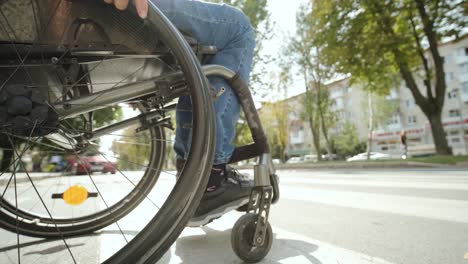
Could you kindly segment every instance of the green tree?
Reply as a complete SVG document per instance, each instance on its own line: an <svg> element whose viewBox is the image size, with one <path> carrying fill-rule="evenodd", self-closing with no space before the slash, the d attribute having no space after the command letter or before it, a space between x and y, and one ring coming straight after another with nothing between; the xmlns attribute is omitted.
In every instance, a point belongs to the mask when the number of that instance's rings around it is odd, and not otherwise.
<svg viewBox="0 0 468 264"><path fill-rule="evenodd" d="M279 101L275 102L262 102L262 108L260 112L262 122L271 150L273 158L279 158L284 162L286 161L285 154L285 150L288 144L288 121L289 121L287 116L289 112L288 109L290 109L285 101Z"/></svg>
<svg viewBox="0 0 468 264"><path fill-rule="evenodd" d="M326 145L326 149L330 158L333 153L332 144L329 135L329 131L336 126L338 119L338 112L333 110L331 106L334 104L335 100L331 98L328 89L322 85L318 88L319 100L319 104L318 108L319 112L322 132Z"/></svg>
<svg viewBox="0 0 468 264"><path fill-rule="evenodd" d="M343 131L337 136L332 139L334 149L337 155L341 157L346 157L354 155L365 151L365 143L363 144L359 141L357 133L354 124L348 122L344 124Z"/></svg>
<svg viewBox="0 0 468 264"><path fill-rule="evenodd" d="M273 73L271 80L276 80L276 84L270 84L269 89L274 96L274 102L270 103L264 102L262 106L261 117L262 123L270 145L273 151L273 156L279 158L283 161L286 161L285 154L285 150L289 142L289 136L288 132L289 124L289 113L291 112L291 108L287 99L288 88L291 84L291 76L290 69L285 62L280 65L280 70L276 77Z"/></svg>
<svg viewBox="0 0 468 264"><path fill-rule="evenodd" d="M330 1L314 1L311 16L315 22L313 41L318 45L326 47L323 52L324 59L328 65L334 65L340 73L351 74L353 80L369 85L372 90L378 91L387 90L395 84L395 74L399 74L412 94L417 104L429 120L437 153L442 154L451 154L441 120L441 115L444 102L446 87L443 61L438 48L440 40L448 37L457 38L462 31L466 28L468 19L464 14L464 0L384 0L380 1L368 0L359 1L355 0L332 0ZM423 85L418 84L415 75L424 75Z"/></svg>
<svg viewBox="0 0 468 264"><path fill-rule="evenodd" d="M290 54L291 58L299 68L305 83L304 110L302 117L309 123L312 134L314 146L319 160L321 159L320 132L322 132L326 145L328 154L331 154L331 145L328 134L329 129L334 125L337 116L331 110L330 106L332 102L329 96L329 93L324 84L327 81L333 78L334 74L333 68L327 65L322 63L322 53L323 47L311 41L312 36L316 34L314 30L314 22L309 14L311 11L311 3L300 6L296 15L297 32L286 49L286 53Z"/></svg>
<svg viewBox="0 0 468 264"><path fill-rule="evenodd" d="M120 170L140 170L149 163L148 157L150 156L151 147L151 138L149 132L146 131L138 133L136 131L136 127L130 127L119 133L121 135L119 139L113 141L112 147L112 151L117 158L118 166Z"/></svg>
<svg viewBox="0 0 468 264"><path fill-rule="evenodd" d="M386 96L368 91L368 95L367 98L363 99L363 103L364 115L368 121L368 132L367 153L367 157L370 161L370 152L372 152L372 147L373 135L376 128L385 126L390 118L397 112L398 106L398 102L395 100L387 99Z"/></svg>
<svg viewBox="0 0 468 264"><path fill-rule="evenodd" d="M311 90L310 85L306 84L306 91L304 95L303 102L303 110L301 114L301 118L309 124L310 129L312 133L312 139L316 154L317 154L317 159L321 161L321 157L320 132L320 117L318 109L317 103L320 99L319 94Z"/></svg>

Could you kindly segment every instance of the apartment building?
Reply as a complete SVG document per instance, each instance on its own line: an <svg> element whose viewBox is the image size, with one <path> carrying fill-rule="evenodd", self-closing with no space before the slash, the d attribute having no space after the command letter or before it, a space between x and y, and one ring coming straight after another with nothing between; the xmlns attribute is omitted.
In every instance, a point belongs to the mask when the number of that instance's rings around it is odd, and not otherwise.
<svg viewBox="0 0 468 264"><path fill-rule="evenodd" d="M457 42L448 42L439 46L439 51L444 58L447 89L442 119L448 142L456 155L468 154L468 36ZM397 102L397 111L391 116L387 122L376 129L373 134L372 149L374 151L397 155L401 155L400 136L401 131L406 130L411 155L421 155L435 152L431 129L428 120L417 105L410 91L403 81L400 87L395 87L385 99ZM331 135L336 135L342 132L345 123L349 122L355 125L358 136L361 141L366 141L368 137L367 103L367 95L362 86L350 83L350 78L346 78L326 85L334 102L332 109L340 116L337 125L330 131ZM289 116L289 145L286 151L291 156L301 156L315 152L312 143L312 136L308 122L302 119L304 93L287 99L292 110ZM417 79L418 87L423 88L422 79ZM421 91L424 95L426 91Z"/></svg>
<svg viewBox="0 0 468 264"><path fill-rule="evenodd" d="M447 135L447 140L455 155L464 155L468 154L468 36L461 40L462 41L445 43L439 46L439 50L444 59L444 66L447 88L444 106L442 116L443 125ZM409 89L403 84L399 87L394 89L389 97L389 100L398 100L399 104L398 110L385 126L378 129L373 136L373 150L393 154L401 153L399 136L401 131L405 130L407 134L410 154L416 155L420 154L433 153L435 149L432 136L432 132L428 120L417 105ZM423 88L422 79L417 79L419 88ZM424 95L426 91L421 91Z"/></svg>
<svg viewBox="0 0 468 264"><path fill-rule="evenodd" d="M346 78L334 82L327 85L327 89L329 89L333 104L330 109L338 114L338 123L329 132L331 136L339 134L343 129L344 125L348 122L355 125L358 136L361 141L365 141L368 137L367 122L361 122L366 119L362 106L367 98L362 88L355 85L350 85L350 78ZM315 149L313 145L312 136L309 122L303 118L302 113L305 111L303 105L305 93L286 99L290 107L291 111L288 117L289 121L288 127L289 135L289 143L286 151L289 156L303 156L309 154L315 153Z"/></svg>

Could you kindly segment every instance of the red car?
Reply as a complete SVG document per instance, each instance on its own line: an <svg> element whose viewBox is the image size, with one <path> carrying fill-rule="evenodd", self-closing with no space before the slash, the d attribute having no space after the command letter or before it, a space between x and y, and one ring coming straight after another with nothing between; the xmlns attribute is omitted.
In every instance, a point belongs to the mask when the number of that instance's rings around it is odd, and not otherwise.
<svg viewBox="0 0 468 264"><path fill-rule="evenodd" d="M117 166L116 162L109 158L107 159L101 155L97 155L93 156L80 157L79 159L69 159L71 169L75 174L82 175L95 172L108 173L115 174L117 170Z"/></svg>

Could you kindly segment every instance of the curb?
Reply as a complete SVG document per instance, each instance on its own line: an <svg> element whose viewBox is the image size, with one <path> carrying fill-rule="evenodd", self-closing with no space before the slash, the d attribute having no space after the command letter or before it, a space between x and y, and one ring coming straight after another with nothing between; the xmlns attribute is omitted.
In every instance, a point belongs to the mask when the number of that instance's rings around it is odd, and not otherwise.
<svg viewBox="0 0 468 264"><path fill-rule="evenodd" d="M352 163L345 162L341 163L333 163L329 164L323 163L312 163L290 164L275 164L274 167L279 170L284 169L348 169L371 169L406 168L464 168L459 166L453 165L438 164L418 162L365 162L367 163L360 162ZM246 165L242 166L235 166L235 168L240 169L252 169L254 165Z"/></svg>

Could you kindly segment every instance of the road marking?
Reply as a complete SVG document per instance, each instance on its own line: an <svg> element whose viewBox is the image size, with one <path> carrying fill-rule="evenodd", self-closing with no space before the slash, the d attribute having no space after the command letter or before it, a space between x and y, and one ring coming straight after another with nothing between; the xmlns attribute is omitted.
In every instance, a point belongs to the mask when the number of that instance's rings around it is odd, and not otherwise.
<svg viewBox="0 0 468 264"><path fill-rule="evenodd" d="M354 179L315 179L299 178L280 178L281 184L296 183L330 185L354 186L377 187L400 188L423 189L432 189L455 190L468 190L468 183L450 183L442 182L438 183L434 182L406 182L384 181L378 181Z"/></svg>
<svg viewBox="0 0 468 264"><path fill-rule="evenodd" d="M413 197L384 194L377 194L347 191L321 190L311 190L310 188L290 187L281 187L282 199L288 199L302 201L313 202L338 206L377 211L393 213L405 215L422 217L434 219L445 220L463 223L468 223L468 201L464 201L444 199L429 198Z"/></svg>

